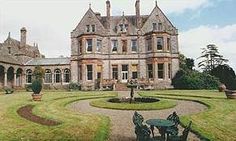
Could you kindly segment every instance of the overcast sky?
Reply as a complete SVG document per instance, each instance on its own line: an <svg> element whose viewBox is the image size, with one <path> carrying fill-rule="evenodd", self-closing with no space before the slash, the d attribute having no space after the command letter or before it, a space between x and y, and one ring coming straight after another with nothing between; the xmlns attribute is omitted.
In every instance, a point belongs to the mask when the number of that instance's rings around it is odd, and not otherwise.
<svg viewBox="0 0 236 141"><path fill-rule="evenodd" d="M99 12L103 15L105 15L105 0L0 0L0 42L3 42L7 38L8 32L11 32L11 36L20 41L20 28L24 26L27 28L27 40L28 44L38 43L41 53L47 57L70 56L70 32L74 29L88 9L91 2L92 11ZM179 30L179 43L180 51L187 56L195 59L199 56L201 52L200 48L204 47L208 44L216 44L219 48L220 53L224 55L224 57L230 60L229 64L236 70L236 7L236 0L157 0L158 5L172 22ZM123 10L126 15L135 15L135 9L134 5L136 0L111 0L112 15L122 15ZM150 14L155 5L155 0L141 0L141 14Z"/></svg>

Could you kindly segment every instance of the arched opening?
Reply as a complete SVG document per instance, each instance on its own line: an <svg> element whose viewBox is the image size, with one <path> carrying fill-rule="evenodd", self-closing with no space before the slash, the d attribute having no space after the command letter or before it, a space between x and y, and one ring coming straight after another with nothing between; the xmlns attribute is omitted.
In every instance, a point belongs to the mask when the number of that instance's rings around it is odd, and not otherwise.
<svg viewBox="0 0 236 141"><path fill-rule="evenodd" d="M64 72L64 81L65 83L69 83L70 81L70 70L69 69L65 69Z"/></svg>
<svg viewBox="0 0 236 141"><path fill-rule="evenodd" d="M22 80L23 70L20 68L18 68L16 74L16 86L18 87L22 86Z"/></svg>
<svg viewBox="0 0 236 141"><path fill-rule="evenodd" d="M32 83L32 71L33 70L30 69L26 70L26 83Z"/></svg>
<svg viewBox="0 0 236 141"><path fill-rule="evenodd" d="M13 67L9 67L7 71L7 82L8 86L11 86L12 87L14 83L14 68Z"/></svg>
<svg viewBox="0 0 236 141"><path fill-rule="evenodd" d="M61 81L61 70L60 69L56 69L54 73L55 77L53 78L55 79L54 82L56 83L60 83Z"/></svg>
<svg viewBox="0 0 236 141"><path fill-rule="evenodd" d="M4 86L4 80L5 74L4 70L5 68L4 67L0 65L0 88L3 88Z"/></svg>
<svg viewBox="0 0 236 141"><path fill-rule="evenodd" d="M45 81L43 82L48 83L52 83L52 74L50 69L46 69L45 72Z"/></svg>

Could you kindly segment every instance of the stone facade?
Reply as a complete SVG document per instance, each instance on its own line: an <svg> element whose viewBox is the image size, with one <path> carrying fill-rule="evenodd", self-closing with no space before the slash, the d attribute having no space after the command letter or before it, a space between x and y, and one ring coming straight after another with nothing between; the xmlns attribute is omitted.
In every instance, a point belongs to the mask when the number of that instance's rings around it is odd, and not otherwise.
<svg viewBox="0 0 236 141"><path fill-rule="evenodd" d="M161 10L156 4L150 15L140 15L140 0L136 0L135 7L135 15L128 16L124 14L120 16L111 16L111 2L108 0L106 2L106 16L101 16L101 13L95 13L90 7L74 30L71 33L71 58L45 58L40 54L37 43L32 46L27 44L27 31L24 27L20 30L21 34L20 41L11 38L10 33L4 43L0 43L0 88L8 86L13 87L23 87L32 82L32 72L36 66L42 66L46 72L44 82L46 86L54 88L67 85L71 82L81 84L83 90L103 89L111 85L114 87L120 83L126 83L132 79L145 85L160 89L171 87L171 79L179 69L179 58L178 35L178 31L167 18Z"/></svg>
<svg viewBox="0 0 236 141"><path fill-rule="evenodd" d="M107 80L116 83L125 83L129 80L134 79L138 80L145 79L147 82L152 84L154 88L167 88L171 87L171 78L175 75L179 68L178 31L167 18L156 3L156 5L150 15L140 15L140 1L136 0L135 7L136 15L130 16L126 16L123 12L123 16L111 16L111 4L109 0L107 0L106 5L107 15L103 16L95 12L90 7L75 29L71 33L71 58L72 82L79 82L84 90L90 89L94 89L98 80L103 85L103 81L107 82Z"/></svg>
<svg viewBox="0 0 236 141"><path fill-rule="evenodd" d="M0 43L0 88L7 87L19 88L32 83L33 77L32 73L33 73L35 66L41 66L46 72L45 76L44 81L45 88L59 88L63 86L68 85L71 80L70 73L70 58L44 58L44 56L40 54L37 43L32 46L27 44L27 31L24 26L20 31L21 35L20 37L20 41L14 39L10 36L10 32L4 43Z"/></svg>

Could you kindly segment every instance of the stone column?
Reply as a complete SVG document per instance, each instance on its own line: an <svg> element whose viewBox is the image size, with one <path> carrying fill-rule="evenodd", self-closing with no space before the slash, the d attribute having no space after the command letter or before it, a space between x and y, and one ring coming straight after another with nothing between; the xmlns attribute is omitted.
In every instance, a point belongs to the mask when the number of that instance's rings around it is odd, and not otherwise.
<svg viewBox="0 0 236 141"><path fill-rule="evenodd" d="M13 84L14 82L13 86L15 87L17 85L16 78L16 73L14 73L14 80Z"/></svg>
<svg viewBox="0 0 236 141"><path fill-rule="evenodd" d="M6 88L7 84L7 72L5 72L4 81L4 85Z"/></svg>
<svg viewBox="0 0 236 141"><path fill-rule="evenodd" d="M51 82L53 85L54 81L54 73L52 71L52 82Z"/></svg>
<svg viewBox="0 0 236 141"><path fill-rule="evenodd" d="M87 78L87 73L86 75L87 71L86 64L82 64L82 83L83 83L87 80L86 76Z"/></svg>
<svg viewBox="0 0 236 141"><path fill-rule="evenodd" d="M158 79L158 69L157 65L158 65L156 61L155 61L153 65L153 70L154 74L153 72L154 82L156 83Z"/></svg>
<svg viewBox="0 0 236 141"><path fill-rule="evenodd" d="M62 69L61 78L61 85L63 85L64 81L64 74Z"/></svg>

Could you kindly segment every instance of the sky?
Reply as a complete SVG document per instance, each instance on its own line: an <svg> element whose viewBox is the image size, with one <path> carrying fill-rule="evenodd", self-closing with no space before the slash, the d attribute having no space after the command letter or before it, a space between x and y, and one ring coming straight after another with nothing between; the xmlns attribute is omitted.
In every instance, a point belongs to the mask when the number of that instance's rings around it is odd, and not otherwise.
<svg viewBox="0 0 236 141"><path fill-rule="evenodd" d="M26 27L27 31L27 43L33 45L34 43L38 43L40 52L48 57L70 56L70 32L74 29L88 9L90 3L94 12L99 12L104 16L106 12L106 0L0 0L0 42L3 42L7 37L9 32L11 32L11 37L20 40L20 27ZM229 59L229 65L235 69L236 71L236 0L157 0L158 5L170 20L179 30L179 51L187 57L195 59L196 64L200 60L196 60L201 54L201 48L205 47L209 44L214 44L218 46L220 54L224 55L224 58ZM124 10L125 15L135 15L135 0L111 0L112 15L122 15ZM150 14L155 5L155 0L141 0L141 14L146 15Z"/></svg>

